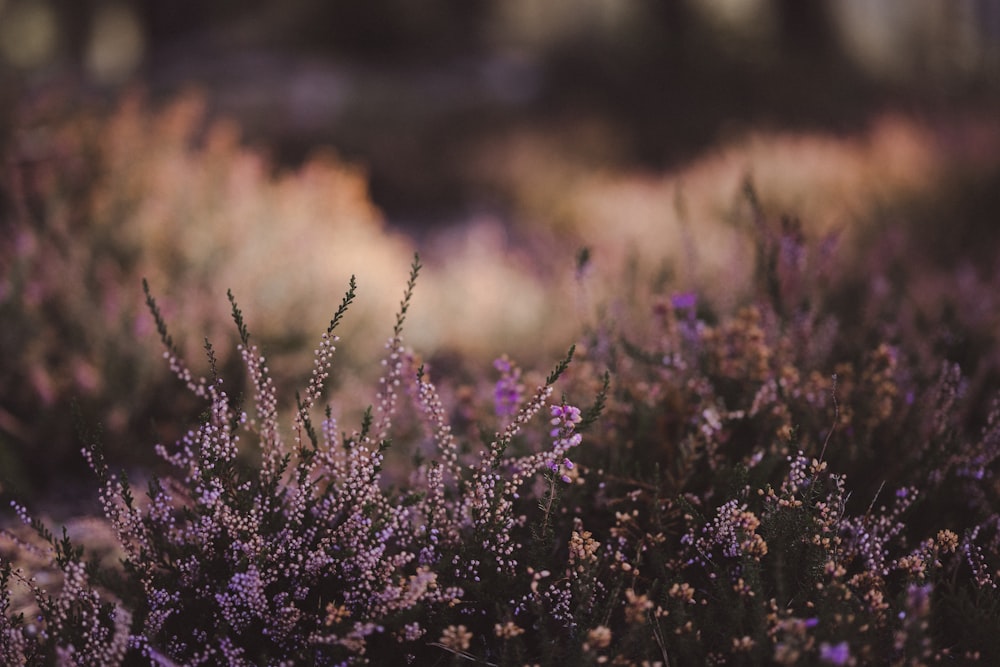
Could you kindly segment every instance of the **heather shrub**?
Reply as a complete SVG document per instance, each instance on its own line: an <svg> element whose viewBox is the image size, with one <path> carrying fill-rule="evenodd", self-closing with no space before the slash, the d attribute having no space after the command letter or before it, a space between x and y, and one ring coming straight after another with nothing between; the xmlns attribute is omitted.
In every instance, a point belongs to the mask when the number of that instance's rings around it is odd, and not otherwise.
<svg viewBox="0 0 1000 667"><path fill-rule="evenodd" d="M338 342L335 332L355 299L353 280L314 356L314 370L286 431L279 424L275 384L231 296L248 381L241 396L222 381L213 347L206 343L210 374L198 380L181 359L156 302L148 298L172 370L207 407L199 423L175 444L156 446L174 473L148 479L145 498L123 473L111 472L95 439L85 452L99 480L103 510L117 537L121 567L84 563L82 549L15 506L36 537L12 529L5 534L19 549L47 557L62 579L48 585L3 561L4 658L39 665L55 657L67 664L387 664L479 661L490 664L926 664L947 660L990 664L998 658L1000 516L996 514L999 402L979 425L965 419L965 377L951 362L928 378L905 345L841 346L813 294L825 285L792 280L794 272L810 273L809 254L790 223L774 225L755 204L762 236L754 302L730 315L710 311L694 292L668 294L614 307L549 376L538 381L506 355L473 387L430 381L437 372L401 343L419 265L415 261L386 352L372 406L351 429L322 398ZM789 263L774 254L799 250L806 259Z"/></svg>
<svg viewBox="0 0 1000 667"><path fill-rule="evenodd" d="M852 472L852 482L871 492L882 482L927 475L941 464L945 452L962 457L961 436L989 429L990 400L970 391L971 378L964 377L957 360L945 354L927 355L926 341L917 332L888 329L881 316L900 295L894 293L850 294L854 300L846 305L836 267L839 242L833 235L810 240L797 220L786 217L775 220L766 215L753 186L747 182L745 193L758 236L753 277L746 288L753 296L729 314L696 293L629 284L626 291L639 297L614 302L585 337L574 373L588 374L590 386L605 367L617 378L602 425L609 446L620 444L645 451L667 468L671 493L683 492L694 479L704 483L706 473L766 453L786 455L790 443ZM966 352L986 366L994 351L986 342ZM960 335L970 336L980 329L969 326Z"/></svg>
<svg viewBox="0 0 1000 667"><path fill-rule="evenodd" d="M794 220L770 221L750 187L746 193L759 235L751 301L732 314L718 313L695 292L668 292L615 303L584 340L569 378L584 387L596 387L603 368L610 368L613 379L603 416L590 436L580 475L601 479L600 494L615 517L609 534L646 542L643 549L620 556L631 572L641 572L632 588L646 597L647 612L666 619L647 628L667 657L681 664L728 663L831 664L927 663L943 659L994 659L998 645L989 628L996 621L998 402L980 406L958 364L939 356L935 368L928 366L920 337L898 336L890 343L878 317L850 324L849 336L843 333L835 286L829 284L829 238L810 245ZM968 623L958 628L953 615L960 608Z"/></svg>
<svg viewBox="0 0 1000 667"><path fill-rule="evenodd" d="M278 427L276 391L264 359L251 340L240 309L231 301L247 372L252 409L227 392L218 373L214 349L206 343L212 374L197 380L183 362L152 296L148 301L167 351L168 365L192 393L209 403L203 422L172 447L157 445L158 454L175 468L175 477L149 480L146 501L139 501L124 473L111 474L97 441L84 451L101 484L101 503L123 552L122 567L115 575L85 568L81 551L66 538L59 540L15 503L24 522L37 530L41 548L9 533L26 549L50 549L54 566L64 573L61 591L53 596L5 564L4 585L14 576L37 597L39 629L5 613L6 659L45 660L54 653L72 664L119 664L126 650L155 664L338 664L353 657L394 662L404 656L465 654L474 635L478 646L502 656L519 650L524 623L554 605L559 611L551 632L572 619L575 606L596 604L595 600L573 601L570 591L602 588L583 567L549 595L534 595L553 549L568 538L569 519L556 517L558 487L569 483L582 415L578 408L552 398L554 384L571 360L572 352L530 395L498 406L495 436L479 451L469 451L452 433L435 387L402 343L402 328L420 265L415 261L387 351L376 400L355 430L342 432L330 406L319 420L314 413L329 373L337 336L333 333L356 296L354 279L316 352L314 370L287 435ZM432 449L410 472L410 480L386 481L381 473L399 400L410 398L426 432L415 435ZM550 423L540 435L521 434L540 411ZM253 438L258 446L253 460L241 456L243 436ZM90 583L99 583L117 596L118 603L103 602ZM548 654L563 655L566 636L556 646L545 644ZM546 489L535 496L536 481Z"/></svg>

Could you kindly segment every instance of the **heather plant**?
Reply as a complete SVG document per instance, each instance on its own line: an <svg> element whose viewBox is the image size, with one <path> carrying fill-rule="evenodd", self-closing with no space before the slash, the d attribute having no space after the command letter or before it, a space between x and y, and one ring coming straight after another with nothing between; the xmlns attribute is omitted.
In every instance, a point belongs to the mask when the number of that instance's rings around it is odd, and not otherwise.
<svg viewBox="0 0 1000 667"><path fill-rule="evenodd" d="M176 477L150 479L145 501L138 501L124 473L111 473L96 440L83 451L100 482L101 503L123 553L121 573L99 579L120 601L104 603L89 583L101 573L84 568L81 549L54 537L19 505L14 506L50 551L65 583L53 597L5 563L4 584L18 578L36 596L40 625L29 630L21 618L4 615L5 659L45 660L54 653L69 664L119 664L126 650L155 664L336 664L356 660L392 661L407 656L485 651L509 662L530 620L542 618L557 637L580 605L591 606L601 586L589 566L594 548L583 541L580 567L554 585L548 582L547 556L569 538L566 521L554 518L559 486L569 483L583 415L577 407L552 399L554 384L570 362L573 350L529 397L514 396L500 411L497 434L479 454L459 450L434 385L402 345L402 330L420 265L415 261L387 350L378 395L357 429L342 433L330 406L318 422L313 414L329 374L338 336L333 333L356 296L354 280L316 350L314 371L295 413L290 441L278 425L276 393L263 356L251 340L240 309L230 294L253 410L228 394L218 373L214 349L205 342L212 374L196 379L180 357L154 299L147 296L173 373L208 406L202 422L172 447L157 445L157 453L176 469ZM381 474L401 391L411 396L435 453L413 470L413 484L388 485ZM546 437L522 438L522 430L542 411L550 422ZM241 459L241 438L249 434L259 445L255 460ZM542 483L544 507L534 508L534 483ZM550 655L560 655L566 646L545 646ZM541 515L539 528L524 512Z"/></svg>
<svg viewBox="0 0 1000 667"><path fill-rule="evenodd" d="M207 342L210 376L196 379L178 354L156 301L147 296L173 373L208 406L199 424L173 446L156 446L175 474L149 480L144 500L123 473L112 474L95 439L84 451L100 482L102 506L119 542L121 568L84 564L82 548L55 536L18 504L15 509L36 537L7 533L23 549L49 556L63 583L47 587L5 560L2 575L3 657L10 662L76 664L533 664L926 664L949 660L990 664L1000 656L994 634L999 619L1000 518L996 511L999 403L976 432L961 418L964 378L952 363L917 396L908 395L924 379L905 372L907 355L885 344L851 353L828 342L804 348L782 342L819 326L783 288L782 273L807 267L771 259L794 228L762 222L760 297L754 305L712 323L695 293L679 293L647 304L646 329L623 316L607 321L535 388L515 360L502 355L476 401L453 391L447 406L428 366L403 346L402 332L420 265L414 261L371 408L349 432L322 398L339 341L335 331L356 298L353 281L316 350L314 370L286 432L279 425L275 386L233 296L230 300L248 380L244 396L230 394ZM571 394L597 396L585 411L553 394L560 377ZM409 468L390 472L385 455L404 446L413 454ZM534 429L541 412L550 425Z"/></svg>
<svg viewBox="0 0 1000 667"><path fill-rule="evenodd" d="M636 301L637 314L621 304L587 336L571 376L584 387L597 386L602 368L610 368L614 379L602 419L588 441L592 458L580 475L601 478L600 491L615 520L606 530L621 544L614 558L636 576L632 594L655 620L645 631L664 657L681 664L880 664L925 664L939 659L995 659L997 644L989 629L997 622L996 482L998 405L993 401L980 424L969 422L968 402L977 400L957 364L946 361L931 373L907 337L892 344L871 335L842 337L824 273L829 239L819 239L817 254L793 220L769 221L751 188L746 191L759 233L754 300L731 315L718 315L693 292L680 292ZM960 608L965 622L960 629L953 619ZM641 543L636 556L626 546Z"/></svg>

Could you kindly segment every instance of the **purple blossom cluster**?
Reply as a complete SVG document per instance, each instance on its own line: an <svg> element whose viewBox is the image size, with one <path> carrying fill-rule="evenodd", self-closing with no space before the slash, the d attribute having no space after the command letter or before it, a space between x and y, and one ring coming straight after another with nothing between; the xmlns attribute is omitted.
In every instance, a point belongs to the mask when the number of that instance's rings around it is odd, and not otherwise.
<svg viewBox="0 0 1000 667"><path fill-rule="evenodd" d="M573 431L582 420L581 411L574 406L560 405L552 405L551 410L551 423L553 427L550 432L550 436L554 439L553 447L550 453L551 457L546 463L547 467L565 483L572 483L570 475L575 467L572 461L564 456L570 449L579 445L582 440L582 435Z"/></svg>
<svg viewBox="0 0 1000 667"><path fill-rule="evenodd" d="M427 648L426 637L440 634L443 620L479 604L472 592L488 580L529 576L530 566L522 560L525 520L519 494L558 461L571 470L567 451L580 444L581 410L565 403L548 406L554 384L569 358L532 395L476 458L463 457L436 389L402 344L402 325L421 264L414 262L373 404L357 430L342 434L330 407L315 428L313 410L321 399L338 338L332 332L354 298L354 282L315 352L314 370L294 416L291 441L279 424L278 396L264 356L251 340L235 301L230 297L241 338L239 353L248 372L252 409L232 397L215 370L214 352L207 347L213 375L196 379L172 346L153 298L148 301L163 335L169 367L190 391L209 404L204 420L172 445L156 445L159 455L178 472L176 477L150 480L145 502L138 502L126 477L111 472L96 442L84 449L85 458L101 482L100 501L120 545L136 613L116 605L98 612L100 599L88 582L79 553L68 554L59 564L66 580L61 593L49 601L40 638L71 624L82 625L79 642L51 635L61 664L120 665L127 653L155 664L216 665L362 664L387 641L412 657ZM411 395L436 452L430 460L418 466L413 487L396 491L382 475L394 422L403 395ZM512 455L509 451L536 414L547 410L551 415L551 443L540 451ZM8 624L2 649L5 662L25 657L30 635ZM468 649L466 625L446 627L440 643L450 650ZM545 591L546 606L569 618L568 601ZM256 442L260 463L246 464L246 442ZM25 508L15 507L25 524L35 525Z"/></svg>
<svg viewBox="0 0 1000 667"><path fill-rule="evenodd" d="M494 360L494 368L501 373L501 377L497 380L494 391L494 408L497 416L505 418L513 416L516 412L521 401L524 388L520 381L521 377L521 370L505 355Z"/></svg>

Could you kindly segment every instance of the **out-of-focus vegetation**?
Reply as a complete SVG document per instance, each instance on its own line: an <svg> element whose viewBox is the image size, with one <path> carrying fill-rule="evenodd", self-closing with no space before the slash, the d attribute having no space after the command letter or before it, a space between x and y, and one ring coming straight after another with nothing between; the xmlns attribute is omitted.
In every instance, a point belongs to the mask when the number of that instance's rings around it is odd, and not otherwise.
<svg viewBox="0 0 1000 667"><path fill-rule="evenodd" d="M195 82L212 90L210 108L238 116L252 141L267 143L282 162L301 162L319 142L332 144L351 160L362 160L370 170L375 198L393 221L410 224L460 220L472 210L506 212L508 193L468 171L467 164L499 135L561 137L559 151L577 161L613 168L638 164L656 169L677 164L747 129L824 129L842 133L863 129L873 111L895 107L939 117L970 106L995 110L1000 68L1000 16L990 0L847 1L735 0L652 2L637 0L423 2L418 9L396 0L363 3L288 1L146 3L132 0L66 4L49 0L5 0L0 7L0 106L7 114L18 97L46 88L115 92L123 84L143 82L161 102Z"/></svg>
<svg viewBox="0 0 1000 667"><path fill-rule="evenodd" d="M364 175L329 156L318 156L294 173L274 176L261 156L240 146L234 127L222 124L205 126L200 102L192 97L177 101L161 113L149 114L134 96L109 117L86 113L57 118L25 111L7 161L4 182L7 234L3 238L4 380L5 451L23 453L25 468L7 467L8 483L41 477L75 451L68 401L78 400L115 435L149 429L148 419L165 409L155 391L160 372L149 354L150 325L138 287L143 276L163 290L165 312L203 323L210 338L218 334L219 315L214 296L229 289L256 293L246 301L249 311L271 312L273 327L259 334L280 350L300 343L301 328L281 323L310 320L308 303L337 297L323 291L357 271L370 291L385 295L379 284L395 273L382 262L398 265L407 252L407 242L387 230L367 197ZM184 347L189 353L201 347L200 340L185 340ZM356 265L357 248L364 248L364 266Z"/></svg>

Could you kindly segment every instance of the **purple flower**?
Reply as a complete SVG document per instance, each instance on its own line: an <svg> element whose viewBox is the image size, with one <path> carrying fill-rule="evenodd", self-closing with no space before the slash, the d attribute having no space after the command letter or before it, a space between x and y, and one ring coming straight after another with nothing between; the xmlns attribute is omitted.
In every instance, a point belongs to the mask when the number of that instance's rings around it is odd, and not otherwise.
<svg viewBox="0 0 1000 667"><path fill-rule="evenodd" d="M820 660L829 664L841 666L848 665L851 658L849 645L846 641L842 641L832 645L824 641L820 646Z"/></svg>
<svg viewBox="0 0 1000 667"><path fill-rule="evenodd" d="M522 398L523 385L519 382L521 374L520 369L513 364L506 355L494 360L494 367L501 373L501 377L496 383L494 393L495 414L500 417L509 417L516 414Z"/></svg>
<svg viewBox="0 0 1000 667"><path fill-rule="evenodd" d="M674 308L680 310L687 310L693 312L697 304L697 295L692 292L684 292L682 293L675 293L671 298L671 303Z"/></svg>
<svg viewBox="0 0 1000 667"><path fill-rule="evenodd" d="M551 410L552 419L550 423L561 427L571 431L582 419L581 411L574 406L566 405L552 405Z"/></svg>
<svg viewBox="0 0 1000 667"><path fill-rule="evenodd" d="M925 616L929 613L933 588L932 584L927 584L920 586L911 584L907 590L907 608L919 617Z"/></svg>
<svg viewBox="0 0 1000 667"><path fill-rule="evenodd" d="M574 433L576 425L582 421L582 413L577 407L563 404L550 406L550 412L551 416L550 423L553 427L550 431L550 436L554 438L553 449L553 454L557 459L561 457L561 464L557 464L554 460L549 460L547 464L552 472L557 474L562 473L560 479L567 484L573 480L566 472L574 469L574 464L570 459L562 456L566 451L580 444L582 437L579 433Z"/></svg>

